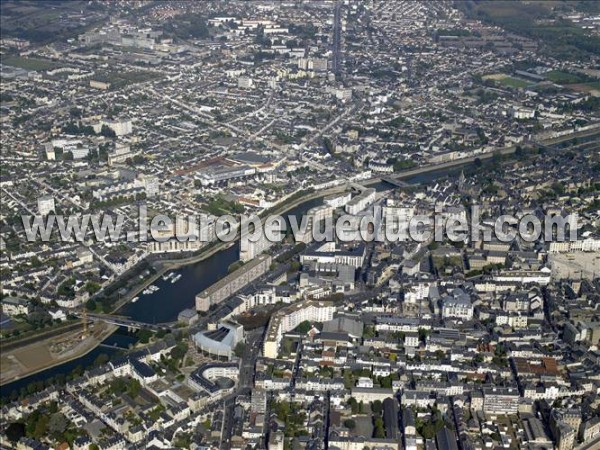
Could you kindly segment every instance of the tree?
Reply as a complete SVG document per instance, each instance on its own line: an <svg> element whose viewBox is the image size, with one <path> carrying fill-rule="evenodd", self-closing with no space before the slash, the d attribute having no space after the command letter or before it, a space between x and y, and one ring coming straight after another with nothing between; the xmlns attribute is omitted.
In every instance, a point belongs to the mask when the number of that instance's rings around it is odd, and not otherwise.
<svg viewBox="0 0 600 450"><path fill-rule="evenodd" d="M295 328L297 329L293 330L300 334L306 334L311 328L311 324L308 320L302 322Z"/></svg>
<svg viewBox="0 0 600 450"><path fill-rule="evenodd" d="M382 377L380 380L381 387L384 388L392 388L392 380L390 376L385 376L387 377Z"/></svg>
<svg viewBox="0 0 600 450"><path fill-rule="evenodd" d="M162 328L157 331L156 336L158 339L162 339L167 334L167 330L163 328Z"/></svg>
<svg viewBox="0 0 600 450"><path fill-rule="evenodd" d="M372 402L371 409L375 414L380 414L382 411L383 410L382 403L380 400L374 400L376 401Z"/></svg>
<svg viewBox="0 0 600 450"><path fill-rule="evenodd" d="M101 129L100 134L101 135L105 137L112 138L116 138L116 132L106 125L102 125Z"/></svg>
<svg viewBox="0 0 600 450"><path fill-rule="evenodd" d="M383 420L381 417L377 417L374 422L375 426L374 437L377 438L381 438L379 439L385 438L385 432Z"/></svg>
<svg viewBox="0 0 600 450"><path fill-rule="evenodd" d="M346 419L344 422L344 426L349 429L351 430L355 429L356 425L356 423L354 420L350 419Z"/></svg>
<svg viewBox="0 0 600 450"><path fill-rule="evenodd" d="M86 284L84 289L90 294L92 295L99 291L101 287L98 283L92 281L88 281Z"/></svg>
<svg viewBox="0 0 600 450"><path fill-rule="evenodd" d="M89 311L95 311L97 307L97 306L96 302L92 299L91 299L87 301L86 305L86 309Z"/></svg>
<svg viewBox="0 0 600 450"><path fill-rule="evenodd" d="M108 314L112 312L112 306L110 302L109 301L105 301L101 303L103 313Z"/></svg>
<svg viewBox="0 0 600 450"><path fill-rule="evenodd" d="M352 414L357 414L359 411L359 405L357 401L354 397L350 397L349 401L348 399L348 404L349 404L351 408Z"/></svg>
<svg viewBox="0 0 600 450"><path fill-rule="evenodd" d="M104 353L100 353L95 359L94 362L94 366L99 366L107 363L110 359L108 355Z"/></svg>
<svg viewBox="0 0 600 450"><path fill-rule="evenodd" d="M138 396L140 394L141 390L141 386L140 382L136 379L131 379L128 384L127 389L127 391L130 397L134 398Z"/></svg>
<svg viewBox="0 0 600 450"><path fill-rule="evenodd" d="M238 342L235 347L234 350L235 355L240 358L243 356L246 350L246 344L243 342Z"/></svg>
<svg viewBox="0 0 600 450"><path fill-rule="evenodd" d="M151 337L152 337L152 333L149 329L143 328L138 331L137 335L140 343L148 343Z"/></svg>
<svg viewBox="0 0 600 450"><path fill-rule="evenodd" d="M35 439L41 439L47 433L48 429L48 424L50 419L45 415L41 415L35 424L33 434L32 432L32 437Z"/></svg>
<svg viewBox="0 0 600 450"><path fill-rule="evenodd" d="M25 424L18 422L13 423L9 424L5 431L7 438L12 442L18 442L21 438L25 436Z"/></svg>
<svg viewBox="0 0 600 450"><path fill-rule="evenodd" d="M425 439L432 439L435 435L435 425L430 422L426 422L421 428L419 432Z"/></svg>
<svg viewBox="0 0 600 450"><path fill-rule="evenodd" d="M68 421L62 413L58 412L51 416L48 425L48 432L55 434L62 434L67 429Z"/></svg>
<svg viewBox="0 0 600 450"><path fill-rule="evenodd" d="M171 350L170 355L170 357L174 359L179 360L183 358L187 352L187 345L184 343L186 342L182 342L178 344Z"/></svg>
<svg viewBox="0 0 600 450"><path fill-rule="evenodd" d="M363 327L363 338L366 339L372 338L376 336L376 334L375 327L370 325Z"/></svg>
<svg viewBox="0 0 600 450"><path fill-rule="evenodd" d="M127 391L127 383L124 378L116 378L111 381L108 391L112 396L113 397L117 397Z"/></svg>

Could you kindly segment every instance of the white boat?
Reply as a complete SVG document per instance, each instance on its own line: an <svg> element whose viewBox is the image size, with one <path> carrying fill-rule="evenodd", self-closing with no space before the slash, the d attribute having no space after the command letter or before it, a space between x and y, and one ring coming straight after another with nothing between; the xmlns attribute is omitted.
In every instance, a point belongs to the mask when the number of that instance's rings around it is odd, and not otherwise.
<svg viewBox="0 0 600 450"><path fill-rule="evenodd" d="M171 283L174 283L180 280L182 276L183 275L179 274L175 276L171 281Z"/></svg>
<svg viewBox="0 0 600 450"><path fill-rule="evenodd" d="M165 282L166 281L173 277L175 274L174 272L170 272L162 276L162 278Z"/></svg>
<svg viewBox="0 0 600 450"><path fill-rule="evenodd" d="M137 296L135 297L131 300L131 303L134 303L138 301L139 299L139 297Z"/></svg>

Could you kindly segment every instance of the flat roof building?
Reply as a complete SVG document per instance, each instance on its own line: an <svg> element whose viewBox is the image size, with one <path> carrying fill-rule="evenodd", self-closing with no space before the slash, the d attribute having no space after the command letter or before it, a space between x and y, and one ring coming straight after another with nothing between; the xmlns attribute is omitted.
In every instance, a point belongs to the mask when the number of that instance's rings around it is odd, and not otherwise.
<svg viewBox="0 0 600 450"><path fill-rule="evenodd" d="M227 298L233 295L253 281L263 275L269 270L272 260L271 255L261 255L236 270L212 285L208 288L196 295L195 302L197 311L208 311L211 306L218 304Z"/></svg>

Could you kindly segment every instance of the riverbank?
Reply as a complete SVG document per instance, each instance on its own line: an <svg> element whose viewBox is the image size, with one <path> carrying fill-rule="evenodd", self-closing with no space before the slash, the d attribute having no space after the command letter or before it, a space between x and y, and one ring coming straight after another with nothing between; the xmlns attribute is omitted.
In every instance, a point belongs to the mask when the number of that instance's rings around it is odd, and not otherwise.
<svg viewBox="0 0 600 450"><path fill-rule="evenodd" d="M151 262L156 272L140 282L115 303L112 314L123 308L127 308L126 315L130 315L140 322L155 323L155 314L159 315L159 321L168 316L171 321L183 309L191 306L190 298L198 292L227 274L227 269L231 263L239 259L239 243L216 242L195 255L179 259L157 259ZM282 215L304 205L308 208L317 205L308 203L334 193L343 191L346 186L342 185L317 192L309 192L297 198L289 198L265 214ZM477 157L465 159L451 161L447 164L424 167L400 174L402 179L413 178L428 173L435 177L444 176L474 162ZM599 129L565 136L547 142L546 145L553 145L584 137L598 135ZM129 301L150 285L157 282L161 286L160 293L144 296L134 304ZM170 270L181 270L184 274L183 278L175 284L160 279L162 275ZM516 146L504 148L504 154L515 153ZM483 158L480 154L479 159L487 159L494 157L494 153L489 153ZM367 181L371 185L381 181L378 178ZM131 278L139 274L139 272L124 276ZM65 363L62 361L47 367L53 367ZM41 372L45 368L41 368L35 372ZM203 285L199 288L198 279ZM202 267L194 267L197 263Z"/></svg>
<svg viewBox="0 0 600 450"><path fill-rule="evenodd" d="M100 322L93 325L87 338L81 340L83 330L78 330L68 333L64 333L42 342L35 342L6 351L2 351L1 360L0 387L52 368L83 357L98 347L100 343L113 334L120 327ZM62 349L58 354L55 349Z"/></svg>
<svg viewBox="0 0 600 450"><path fill-rule="evenodd" d="M5 338L0 341L0 354L7 351L24 346L29 344L73 331L82 327L82 322L79 320L71 320L66 323L57 324L49 328L46 328L29 332L18 337Z"/></svg>
<svg viewBox="0 0 600 450"><path fill-rule="evenodd" d="M110 313L115 314L147 287L169 271L178 269L185 266L203 261L231 246L232 242L220 242L211 244L197 254L186 258L155 261L154 266L157 272L153 276L144 280L117 302ZM517 146L510 146L501 148L474 156L421 167L394 174L390 177L400 180L415 177L434 172L457 168L471 164L478 160L487 160L493 158L497 153L504 156L516 153ZM348 185L344 184L320 191L308 193L289 202L284 200L266 212L261 213L261 223L269 215L282 215L307 202L347 190ZM547 140L536 145L554 145L571 140L595 135L600 133L600 128L592 129ZM382 178L375 177L358 183L360 184L371 185L382 182Z"/></svg>
<svg viewBox="0 0 600 450"><path fill-rule="evenodd" d="M504 156L514 154L518 146L514 146L497 148L493 151L480 154L473 156L453 160L437 164L412 169L394 174L392 177L396 179L404 179L427 173L463 166L473 163L477 160L486 160L491 159L497 154ZM589 130L573 133L567 135L545 140L540 142L524 143L523 146L526 147L530 146L545 147L551 146L567 142L572 140L600 135L600 127Z"/></svg>
<svg viewBox="0 0 600 450"><path fill-rule="evenodd" d="M240 238L238 237L232 242L217 242L209 245L209 247L202 250L197 254L186 258L176 259L158 260L152 263L157 272L150 277L143 280L126 294L125 294L121 300L117 301L111 311L111 314L115 314L134 298L149 286L161 278L167 272L179 269L183 267L203 261L226 249L230 248ZM263 224L268 215L278 215L282 215L307 202L330 195L344 191L347 185L342 185L316 192L312 192L293 200L288 203L284 201L272 208L266 216L260 219Z"/></svg>

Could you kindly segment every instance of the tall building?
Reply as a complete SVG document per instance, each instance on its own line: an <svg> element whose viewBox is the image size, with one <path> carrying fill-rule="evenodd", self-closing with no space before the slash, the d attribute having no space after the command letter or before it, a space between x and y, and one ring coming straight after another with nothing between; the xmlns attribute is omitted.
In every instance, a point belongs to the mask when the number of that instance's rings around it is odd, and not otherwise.
<svg viewBox="0 0 600 450"><path fill-rule="evenodd" d="M157 176L151 175L143 175L143 182L145 190L146 196L148 198L152 198L158 195L160 191L159 180Z"/></svg>
<svg viewBox="0 0 600 450"><path fill-rule="evenodd" d="M278 311L270 319L263 345L263 355L268 358L276 358L278 353L279 346L284 333L291 331L304 321L317 322L325 322L333 319L335 308L331 302L321 302L308 300L302 302L293 304Z"/></svg>
<svg viewBox="0 0 600 450"><path fill-rule="evenodd" d="M267 234L261 229L258 237L251 240L248 233L240 237L240 261L245 262L250 261L273 246L275 242L269 240Z"/></svg>
<svg viewBox="0 0 600 450"><path fill-rule="evenodd" d="M353 198L346 204L345 209L348 214L355 215L362 211L372 204L373 204L376 198L376 193L375 189L371 188L366 188L359 194Z"/></svg>
<svg viewBox="0 0 600 450"><path fill-rule="evenodd" d="M321 230L321 222L333 217L333 212L334 208L325 204L309 209L298 225L298 232L294 235L296 242L302 242L307 244L313 241L314 230Z"/></svg>
<svg viewBox="0 0 600 450"><path fill-rule="evenodd" d="M97 133L101 132L103 126L106 126L114 132L116 136L123 136L131 134L133 130L132 124L132 120L101 120L100 122L93 126L95 132Z"/></svg>
<svg viewBox="0 0 600 450"><path fill-rule="evenodd" d="M581 409L577 408L553 408L550 415L549 425L555 440L556 448L559 450L565 450L574 448L577 435L581 425L582 419Z"/></svg>
<svg viewBox="0 0 600 450"><path fill-rule="evenodd" d="M253 281L265 274L269 270L272 259L270 255L261 255L220 280L203 291L196 295L195 302L197 311L208 311L211 306L218 304L227 298L233 295Z"/></svg>

